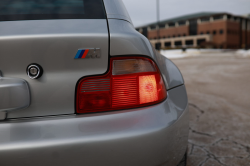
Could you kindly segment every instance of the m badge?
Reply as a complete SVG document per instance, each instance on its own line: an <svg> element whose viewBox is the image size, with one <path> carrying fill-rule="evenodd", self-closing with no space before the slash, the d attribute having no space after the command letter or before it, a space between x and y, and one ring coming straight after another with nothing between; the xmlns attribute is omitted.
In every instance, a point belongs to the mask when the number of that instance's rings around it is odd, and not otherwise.
<svg viewBox="0 0 250 166"><path fill-rule="evenodd" d="M89 58L100 58L101 56L100 48L92 48L88 49L79 49L74 59L78 59Z"/></svg>

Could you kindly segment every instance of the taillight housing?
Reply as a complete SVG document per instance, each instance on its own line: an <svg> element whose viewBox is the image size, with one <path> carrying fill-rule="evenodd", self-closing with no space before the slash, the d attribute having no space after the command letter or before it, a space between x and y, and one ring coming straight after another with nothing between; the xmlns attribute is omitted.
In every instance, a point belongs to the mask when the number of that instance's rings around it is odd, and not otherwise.
<svg viewBox="0 0 250 166"><path fill-rule="evenodd" d="M151 59L143 57L137 57L125 56L123 57L114 57L110 59L110 65L108 73L100 76L96 76L86 77L80 80L77 87L76 108L76 113L82 113L101 112L115 110L134 108L152 105L160 102L164 100L167 96L167 92L162 78L159 70L155 63Z"/></svg>

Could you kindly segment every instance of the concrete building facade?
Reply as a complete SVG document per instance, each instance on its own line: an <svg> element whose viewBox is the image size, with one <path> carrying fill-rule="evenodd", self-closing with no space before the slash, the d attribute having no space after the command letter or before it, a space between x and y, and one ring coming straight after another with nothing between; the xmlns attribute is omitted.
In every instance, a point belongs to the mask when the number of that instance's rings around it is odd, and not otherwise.
<svg viewBox="0 0 250 166"><path fill-rule="evenodd" d="M230 48L234 49L239 48L250 48L250 17L236 16L226 13L197 13L193 14L175 18L162 21L158 23L155 23L135 28L140 32L148 38L153 45L157 48L164 48L187 47L202 47L225 48Z"/></svg>

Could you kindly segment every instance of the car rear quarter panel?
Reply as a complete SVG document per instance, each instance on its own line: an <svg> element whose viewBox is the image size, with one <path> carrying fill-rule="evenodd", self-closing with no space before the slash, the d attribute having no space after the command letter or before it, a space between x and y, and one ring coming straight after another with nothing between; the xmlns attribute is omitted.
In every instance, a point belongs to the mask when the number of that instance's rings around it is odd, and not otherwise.
<svg viewBox="0 0 250 166"><path fill-rule="evenodd" d="M103 0L104 2L105 7L107 15L107 18L110 19L118 19L125 20L131 23L132 25L132 21L122 1L123 0Z"/></svg>
<svg viewBox="0 0 250 166"><path fill-rule="evenodd" d="M179 70L178 68L173 62L157 52L152 46L148 39L140 33L136 31L132 24L126 21L122 20L112 19L108 19L109 26L110 32L110 55L112 56L123 55L141 55L148 56L155 60L157 64L161 71L163 77L168 90L169 89L185 84L182 75Z"/></svg>

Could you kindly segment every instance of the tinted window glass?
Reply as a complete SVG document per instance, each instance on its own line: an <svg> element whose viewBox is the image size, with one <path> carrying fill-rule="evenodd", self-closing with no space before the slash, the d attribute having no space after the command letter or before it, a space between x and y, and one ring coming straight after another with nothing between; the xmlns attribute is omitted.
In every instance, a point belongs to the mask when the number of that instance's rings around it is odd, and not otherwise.
<svg viewBox="0 0 250 166"><path fill-rule="evenodd" d="M0 0L0 21L24 20L31 20L52 19L105 19L105 14L103 5L102 0Z"/></svg>
<svg viewBox="0 0 250 166"><path fill-rule="evenodd" d="M190 25L189 26L189 35L197 35L197 31L198 27L197 24L197 20L189 20Z"/></svg>
<svg viewBox="0 0 250 166"><path fill-rule="evenodd" d="M179 25L185 25L187 23L184 21L179 21L179 23L178 21Z"/></svg>
<svg viewBox="0 0 250 166"><path fill-rule="evenodd" d="M145 28L143 28L143 30L142 34L146 37L147 37L148 31L147 27Z"/></svg>
<svg viewBox="0 0 250 166"><path fill-rule="evenodd" d="M156 29L156 25L153 25L149 27L152 29Z"/></svg>
<svg viewBox="0 0 250 166"><path fill-rule="evenodd" d="M223 15L218 15L220 16L214 16L214 20L216 20L223 19Z"/></svg>
<svg viewBox="0 0 250 166"><path fill-rule="evenodd" d="M175 42L175 46L181 46L182 44L182 42L180 41L175 41L174 44Z"/></svg>
<svg viewBox="0 0 250 166"><path fill-rule="evenodd" d="M185 43L187 45L193 45L193 40L186 40Z"/></svg>
<svg viewBox="0 0 250 166"><path fill-rule="evenodd" d="M170 23L168 24L170 28L171 27L175 26L175 23Z"/></svg>
<svg viewBox="0 0 250 166"><path fill-rule="evenodd" d="M205 39L198 39L197 42L198 46L199 45L205 42L207 40Z"/></svg>
<svg viewBox="0 0 250 166"><path fill-rule="evenodd" d="M205 22L210 20L210 18L208 17L204 18L201 18L201 22Z"/></svg>
<svg viewBox="0 0 250 166"><path fill-rule="evenodd" d="M161 28L165 28L165 24L159 24L160 29Z"/></svg>
<svg viewBox="0 0 250 166"><path fill-rule="evenodd" d="M155 46L156 50L160 50L161 46L161 43L156 43Z"/></svg>
<svg viewBox="0 0 250 166"><path fill-rule="evenodd" d="M165 42L165 47L170 47L171 46L171 42Z"/></svg>

